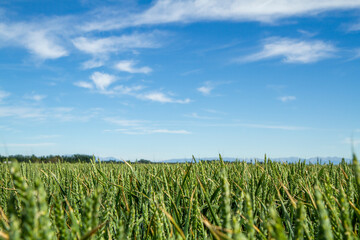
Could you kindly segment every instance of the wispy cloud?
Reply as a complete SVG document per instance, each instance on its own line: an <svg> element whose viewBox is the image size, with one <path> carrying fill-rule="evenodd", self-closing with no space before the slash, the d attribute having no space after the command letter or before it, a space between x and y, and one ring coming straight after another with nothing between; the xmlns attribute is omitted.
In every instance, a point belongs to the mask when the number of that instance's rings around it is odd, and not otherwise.
<svg viewBox="0 0 360 240"><path fill-rule="evenodd" d="M198 91L204 95L210 95L211 91L215 88L214 87L207 85L206 86L202 86L198 88L197 87L197 91Z"/></svg>
<svg viewBox="0 0 360 240"><path fill-rule="evenodd" d="M108 74L106 73L98 72L94 72L90 77L90 78L93 82L95 85L97 89L102 90L106 90L106 88L116 81L116 77L113 75ZM84 87L84 84L83 85Z"/></svg>
<svg viewBox="0 0 360 240"><path fill-rule="evenodd" d="M348 31L360 31L360 21L352 24L348 27Z"/></svg>
<svg viewBox="0 0 360 240"><path fill-rule="evenodd" d="M296 97L294 96L284 96L280 97L277 99L283 102L287 102L296 100Z"/></svg>
<svg viewBox="0 0 360 240"><path fill-rule="evenodd" d="M165 103L177 103L184 104L189 103L192 101L188 98L184 99L175 99L171 97L164 93L160 92L149 92L151 93L146 93L137 95L137 97L144 100L148 100L156 102Z"/></svg>
<svg viewBox="0 0 360 240"><path fill-rule="evenodd" d="M10 93L0 90L0 102L4 99L8 97L9 95L10 97Z"/></svg>
<svg viewBox="0 0 360 240"><path fill-rule="evenodd" d="M319 33L315 32L312 32L301 29L296 30L304 36L307 37L313 37L317 35Z"/></svg>
<svg viewBox="0 0 360 240"><path fill-rule="evenodd" d="M132 129L120 129L106 130L103 132L118 132L123 134L132 135L136 135L155 134L183 134L187 135L192 133L186 130L179 130L161 129L152 129L138 128L134 128Z"/></svg>
<svg viewBox="0 0 360 240"><path fill-rule="evenodd" d="M27 107L9 106L0 106L0 117L14 117L23 119L30 118L43 119L45 116L43 109Z"/></svg>
<svg viewBox="0 0 360 240"><path fill-rule="evenodd" d="M39 94L31 93L33 94L28 94L24 96L24 98L30 100L34 101L39 102L46 98L48 96Z"/></svg>
<svg viewBox="0 0 360 240"><path fill-rule="evenodd" d="M263 49L259 52L240 59L239 61L249 62L272 58L281 58L283 62L288 63L311 63L319 61L324 59L333 57L337 50L331 43L327 43L319 40L303 40L286 38L272 37L274 38L269 38L264 41Z"/></svg>
<svg viewBox="0 0 360 240"><path fill-rule="evenodd" d="M305 127L294 126L282 125L276 125L258 124L238 124L241 126L251 128L268 129L288 130L292 131L301 130L306 130L309 128Z"/></svg>
<svg viewBox="0 0 360 240"><path fill-rule="evenodd" d="M100 67L104 65L105 63L105 59L107 59L107 57L97 57L99 58L94 58L82 63L82 68L85 69L91 69Z"/></svg>
<svg viewBox="0 0 360 240"><path fill-rule="evenodd" d="M204 116L197 114L199 113L194 112L190 114L186 114L183 116L196 119L208 120L219 119L215 117Z"/></svg>
<svg viewBox="0 0 360 240"><path fill-rule="evenodd" d="M120 118L105 118L104 120L107 122L121 126L124 128L110 129L104 130L104 132L118 132L124 134L133 135L154 134L158 133L169 134L190 134L192 133L186 130L185 130L158 128L157 128L153 126L154 124L148 121L140 120L132 120Z"/></svg>
<svg viewBox="0 0 360 240"><path fill-rule="evenodd" d="M181 73L182 76L185 76L193 74L199 73L203 70L201 69L194 69L192 70L191 70Z"/></svg>
<svg viewBox="0 0 360 240"><path fill-rule="evenodd" d="M140 85L134 85L132 86L118 85L111 88L108 88L112 83L116 81L116 77L112 75L107 74L98 72L96 72L90 76L91 79L99 91L98 93L106 95L116 96L117 95L127 95L141 100L148 101L163 103L171 103L186 104L192 101L188 98L182 99L178 99L173 97L169 94L159 91L141 91L147 87ZM93 83L88 82L79 81L81 82L75 82L74 85L80 87L89 89L93 89Z"/></svg>
<svg viewBox="0 0 360 240"><path fill-rule="evenodd" d="M160 44L159 37L164 33L155 31L148 33L135 33L127 35L115 36L108 37L104 38L86 37L79 37L72 40L72 42L77 49L86 53L97 56L97 55L106 54L113 52L123 51L131 49L148 48L156 48L161 46Z"/></svg>
<svg viewBox="0 0 360 240"><path fill-rule="evenodd" d="M87 22L83 28L89 31L119 29L133 26L146 25L150 25L181 22L185 23L203 21L249 21L272 22L284 18L293 16L316 15L320 13L333 10L356 9L360 9L360 2L352 0L344 0L340 1L336 0L316 1L309 0L297 1L291 1L275 0L271 1L263 0L255 0L250 2L245 0L210 0L206 1L202 0L186 0L180 1L158 0L148 9L141 13L131 15L124 18L121 14L114 14L114 11L109 11L108 17Z"/></svg>
<svg viewBox="0 0 360 240"><path fill-rule="evenodd" d="M149 131L151 132L149 133L160 133L175 134L191 134L191 132L184 130L177 130L161 129L154 129Z"/></svg>
<svg viewBox="0 0 360 240"><path fill-rule="evenodd" d="M347 60L350 61L355 60L360 58L360 48L356 48L358 49L354 49L350 52L352 52L352 56Z"/></svg>
<svg viewBox="0 0 360 240"><path fill-rule="evenodd" d="M37 57L41 59L54 59L66 56L70 53L61 45L58 34L54 33L54 29L48 28L48 26L43 26L39 23L30 23L20 22L18 23L0 23L0 41L7 45L13 46L18 46L22 47L26 49L32 54Z"/></svg>
<svg viewBox="0 0 360 240"><path fill-rule="evenodd" d="M90 112L86 111L75 111L75 109L70 107L41 108L30 107L26 106L19 106L16 105L12 106L0 106L0 118L27 119L37 121L43 121L47 120L64 122L75 121L85 122L97 115L98 113L91 110Z"/></svg>
<svg viewBox="0 0 360 240"><path fill-rule="evenodd" d="M221 115L225 115L228 113L225 113L225 112L213 109L204 109L204 111L205 111L212 114Z"/></svg>
<svg viewBox="0 0 360 240"><path fill-rule="evenodd" d="M334 10L359 9L360 4L359 0L331 0L319 1L305 0L296 2L279 0L270 1L264 0L255 0L250 3L244 0L211 0L207 1L201 0L187 0L179 1L157 0L147 10L123 14L123 9L111 8L69 16L41 17L35 18L28 21L9 21L4 18L0 18L0 38L1 46L17 46L27 49L29 53L41 59L55 59L70 55L73 50L73 46L82 52L93 55L95 61L89 61L83 64L83 68L93 68L103 64L103 60L100 56L121 51L145 48L155 48L161 46L161 39L167 34L161 31L143 32L135 32L128 34L111 33L104 36L108 37L99 37L98 31L110 31L116 29L132 28L144 25L155 25L171 23L186 23L204 21L235 21L239 22L250 21L271 22L288 17L297 16L313 16L323 12ZM359 23L354 23L350 29L359 31Z"/></svg>
<svg viewBox="0 0 360 240"><path fill-rule="evenodd" d="M80 82L75 82L74 85L78 87L89 89L93 89L93 87L94 87L92 83L83 81L78 81Z"/></svg>
<svg viewBox="0 0 360 240"><path fill-rule="evenodd" d="M126 95L137 96L138 93L145 88L146 88L145 86L141 85L123 86L125 85L118 85L113 88L112 93L115 94Z"/></svg>
<svg viewBox="0 0 360 240"><path fill-rule="evenodd" d="M233 123L215 123L203 124L200 126L207 127L241 127L245 128L264 129L284 130L287 131L299 131L312 129L308 127L296 126L282 125L262 124L257 124L247 123L235 122Z"/></svg>
<svg viewBox="0 0 360 240"><path fill-rule="evenodd" d="M212 91L217 87L221 85L229 84L232 82L230 81L206 81L198 88L196 90L206 96L211 95Z"/></svg>
<svg viewBox="0 0 360 240"><path fill-rule="evenodd" d="M142 67L135 67L136 63L135 61L131 60L125 60L118 62L115 66L115 67L117 70L126 72L131 73L142 73L147 74L151 72L152 72L152 70L151 68L146 66Z"/></svg>

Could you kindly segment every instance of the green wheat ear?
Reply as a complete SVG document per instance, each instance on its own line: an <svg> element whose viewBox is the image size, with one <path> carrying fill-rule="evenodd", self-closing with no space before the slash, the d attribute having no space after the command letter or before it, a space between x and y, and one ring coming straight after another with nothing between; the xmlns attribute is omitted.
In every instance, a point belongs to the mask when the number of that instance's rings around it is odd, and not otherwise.
<svg viewBox="0 0 360 240"><path fill-rule="evenodd" d="M271 207L269 211L268 229L269 239L278 240L287 240L288 238L285 233L284 226L283 228L282 222L280 218L277 214L277 211L273 208L275 207Z"/></svg>
<svg viewBox="0 0 360 240"><path fill-rule="evenodd" d="M316 205L318 210L319 224L319 229L317 238L323 240L332 240L333 238L332 227L329 218L328 212L325 207L322 194L318 186L315 186L315 191Z"/></svg>
<svg viewBox="0 0 360 240"><path fill-rule="evenodd" d="M255 231L253 226L254 224L253 211L251 199L250 195L247 193L246 192L245 199L245 213L247 220L246 225L247 235L248 239L252 240L255 239Z"/></svg>
<svg viewBox="0 0 360 240"><path fill-rule="evenodd" d="M227 232L227 236L231 236L230 232L231 230L231 208L230 203L231 205L230 192L230 188L229 183L227 179L227 176L226 165L223 165L221 171L221 178L220 176L221 182L221 189L222 193L221 194L221 209L222 223L222 227L226 229L224 230L230 230Z"/></svg>
<svg viewBox="0 0 360 240"><path fill-rule="evenodd" d="M57 231L57 238L60 240L65 240L69 238L69 232L68 228L66 224L65 215L63 207L63 202L59 199L61 198L57 197L53 206L53 217L54 221Z"/></svg>
<svg viewBox="0 0 360 240"><path fill-rule="evenodd" d="M306 213L305 208L302 202L298 202L297 209L296 208L295 233L295 239L298 240L304 239L304 234L306 227Z"/></svg>
<svg viewBox="0 0 360 240"><path fill-rule="evenodd" d="M342 234L342 238L346 240L352 240L353 238L353 229L349 212L350 208L347 198L347 197L342 186L340 188L340 192L338 197L338 201L340 206L340 213L342 225L341 234Z"/></svg>

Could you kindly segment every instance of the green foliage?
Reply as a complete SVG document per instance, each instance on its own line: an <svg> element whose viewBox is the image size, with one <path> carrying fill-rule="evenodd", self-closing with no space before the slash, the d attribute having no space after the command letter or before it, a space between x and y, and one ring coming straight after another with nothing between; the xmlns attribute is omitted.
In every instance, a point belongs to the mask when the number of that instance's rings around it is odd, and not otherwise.
<svg viewBox="0 0 360 240"><path fill-rule="evenodd" d="M53 164L37 163L0 163L0 239L147 239L336 239L359 239L360 213L360 169L355 155L353 163L349 164L344 161L340 165L327 164L323 165L317 164L307 165L303 162L291 163L276 163L268 159L263 163L256 162L252 164L241 162L227 163L219 161L178 164L102 163L89 159L87 163L76 163L58 162Z"/></svg>

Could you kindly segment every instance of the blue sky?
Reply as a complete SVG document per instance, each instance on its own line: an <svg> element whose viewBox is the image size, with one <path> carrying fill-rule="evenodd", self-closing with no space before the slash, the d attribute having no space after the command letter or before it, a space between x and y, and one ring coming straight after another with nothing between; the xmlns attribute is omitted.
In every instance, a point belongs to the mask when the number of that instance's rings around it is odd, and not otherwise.
<svg viewBox="0 0 360 240"><path fill-rule="evenodd" d="M273 0L236 1L232 0L137 1L121 0L96 1L80 0L52 1L4 0L0 5L0 154L34 154L39 155L85 153L133 160L142 158L158 160L196 156L202 158L215 156L219 153L228 157L261 157L266 153L271 157L351 156L351 142L358 153L360 142L360 82L360 0L289 1Z"/></svg>

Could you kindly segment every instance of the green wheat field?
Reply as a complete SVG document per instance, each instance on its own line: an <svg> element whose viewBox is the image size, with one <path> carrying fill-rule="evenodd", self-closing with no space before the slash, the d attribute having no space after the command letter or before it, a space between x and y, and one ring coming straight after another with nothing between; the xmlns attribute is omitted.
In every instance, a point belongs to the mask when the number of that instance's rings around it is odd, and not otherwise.
<svg viewBox="0 0 360 240"><path fill-rule="evenodd" d="M90 163L0 163L0 239L162 239L340 239L359 239L360 215L360 167L355 155L351 163L342 162L338 165L328 164L307 164L301 161L294 163L277 163L268 159L250 164L245 162L223 162L220 156L219 161L208 162L204 161L180 164L160 164L102 163L94 160Z"/></svg>

